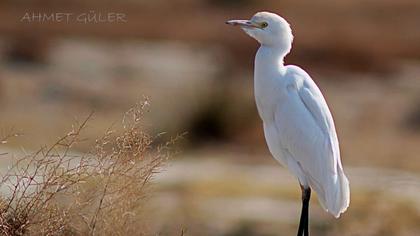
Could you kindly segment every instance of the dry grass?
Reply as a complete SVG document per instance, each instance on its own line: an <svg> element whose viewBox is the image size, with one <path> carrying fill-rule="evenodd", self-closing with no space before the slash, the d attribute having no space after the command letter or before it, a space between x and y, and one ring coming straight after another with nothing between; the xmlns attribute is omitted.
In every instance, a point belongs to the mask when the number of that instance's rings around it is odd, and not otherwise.
<svg viewBox="0 0 420 236"><path fill-rule="evenodd" d="M17 159L0 180L0 187L4 189L0 204L0 235L142 235L146 233L146 229L142 227L141 210L147 196L146 188L154 174L158 171L169 155L168 145L153 145L154 138L142 130L142 120L144 112L147 111L147 101L136 105L125 114L120 132L107 130L103 136L96 140L91 152L83 155L75 155L72 151L75 146L83 140L81 132L85 129L91 116L74 126L72 130L50 146L44 147L33 153ZM1 139L4 144L12 135L8 134Z"/></svg>

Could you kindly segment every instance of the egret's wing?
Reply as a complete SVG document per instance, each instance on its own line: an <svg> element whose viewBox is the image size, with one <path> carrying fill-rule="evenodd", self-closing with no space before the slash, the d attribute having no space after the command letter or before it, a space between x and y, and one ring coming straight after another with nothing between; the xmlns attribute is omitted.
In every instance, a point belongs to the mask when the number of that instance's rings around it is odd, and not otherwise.
<svg viewBox="0 0 420 236"><path fill-rule="evenodd" d="M295 66L291 67L289 66L286 75L290 82L288 89L289 103L285 106L281 106L275 113L276 124L280 133L282 146L286 148L291 157L295 160L302 169L311 185L317 193L323 206L329 211L337 216L347 208L349 195L347 180L344 175L341 164L337 137L332 117L325 100L320 91L308 74L301 69Z"/></svg>
<svg viewBox="0 0 420 236"><path fill-rule="evenodd" d="M325 146L326 150L323 150L328 160L332 165L332 167L336 166L337 162L340 158L339 144L332 116L325 100L318 88L317 88L315 84L312 80L310 81L305 81L302 88L299 89L298 93L304 105L313 118L320 129L323 135L324 141L327 146ZM333 168L333 172L337 171Z"/></svg>

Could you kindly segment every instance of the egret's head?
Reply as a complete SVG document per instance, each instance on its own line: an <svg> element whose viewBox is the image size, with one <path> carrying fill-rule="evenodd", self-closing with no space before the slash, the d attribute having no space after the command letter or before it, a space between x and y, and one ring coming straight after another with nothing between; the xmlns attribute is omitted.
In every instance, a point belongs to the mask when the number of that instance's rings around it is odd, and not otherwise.
<svg viewBox="0 0 420 236"><path fill-rule="evenodd" d="M249 20L230 20L225 23L236 26L240 26L247 34L256 39L259 43L263 45L282 48L288 53L290 50L293 39L292 32L290 26L286 20L278 15L273 13L267 12L258 12Z"/></svg>

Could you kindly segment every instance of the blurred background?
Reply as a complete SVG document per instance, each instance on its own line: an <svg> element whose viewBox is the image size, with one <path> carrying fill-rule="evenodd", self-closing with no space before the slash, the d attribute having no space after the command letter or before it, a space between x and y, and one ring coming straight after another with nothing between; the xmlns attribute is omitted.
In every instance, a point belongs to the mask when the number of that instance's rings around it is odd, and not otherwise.
<svg viewBox="0 0 420 236"><path fill-rule="evenodd" d="M342 153L342 159L352 187L350 209L338 220L324 212L314 197L311 210L311 229L314 235L420 235L420 2L416 0L277 1L273 0L123 0L119 1L1 0L0 5L0 126L4 133L12 129L24 134L11 142L1 152L24 152L51 143L70 129L73 122L85 118L92 110L96 113L85 134L86 139L94 140L113 124L120 121L125 110L146 96L151 104L145 127L154 134L165 132L168 137L184 133L179 154L171 159L163 172L158 175L150 203L149 231L155 235L180 235L183 229L186 235L256 236L261 235L295 235L300 211L300 191L297 181L272 159L266 147L253 96L253 61L258 44L240 30L223 24L229 18L250 18L256 11L267 10L283 15L291 24L295 38L293 51L286 59L286 64L296 64L308 71L324 93L336 122ZM88 151L82 144L79 152Z"/></svg>

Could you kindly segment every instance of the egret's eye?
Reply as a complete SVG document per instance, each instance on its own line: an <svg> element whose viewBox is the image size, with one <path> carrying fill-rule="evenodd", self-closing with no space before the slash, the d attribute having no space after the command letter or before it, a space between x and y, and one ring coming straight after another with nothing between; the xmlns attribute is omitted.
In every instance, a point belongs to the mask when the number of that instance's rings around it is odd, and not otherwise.
<svg viewBox="0 0 420 236"><path fill-rule="evenodd" d="M268 25L268 23L266 22L262 22L261 24L261 28L266 28Z"/></svg>

